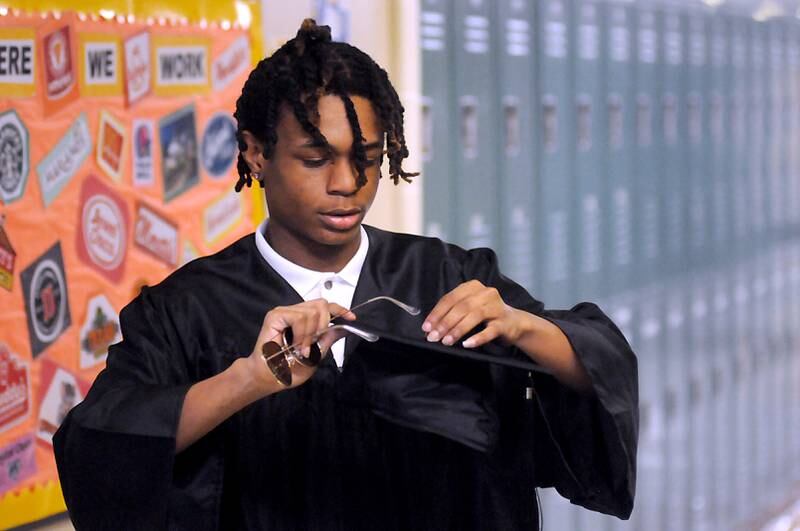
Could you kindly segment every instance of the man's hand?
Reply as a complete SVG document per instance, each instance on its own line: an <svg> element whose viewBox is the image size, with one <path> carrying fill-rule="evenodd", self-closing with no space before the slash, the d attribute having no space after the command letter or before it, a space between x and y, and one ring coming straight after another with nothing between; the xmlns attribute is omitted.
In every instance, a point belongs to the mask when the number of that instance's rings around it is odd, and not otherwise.
<svg viewBox="0 0 800 531"><path fill-rule="evenodd" d="M336 331L325 334L316 339L316 333L327 327L332 315L340 315L349 320L355 319L355 315L338 305L329 303L321 299L286 307L277 307L266 314L256 343L250 356L238 359L225 371L194 384L187 393L182 408L176 436L176 452L180 452L206 434L232 415L253 402L269 395L286 389L275 377L267 366L261 354L262 343L273 340L282 344L282 333L288 328L292 329L294 341L308 353L312 340L317 339L324 354L342 334ZM315 368L293 363L292 368L292 388L301 385L313 375Z"/></svg>
<svg viewBox="0 0 800 531"><path fill-rule="evenodd" d="M460 285L442 297L426 319L422 328L427 334L427 340L432 342L439 341L446 345L452 345L463 337L468 332L480 324L485 324L485 329L465 340L462 344L468 348L477 347L497 339L509 344L516 344L524 330L524 319L520 311L505 304L497 289L486 286L476 280L471 280Z"/></svg>
<svg viewBox="0 0 800 531"><path fill-rule="evenodd" d="M441 341L446 345L451 345L482 322L486 328L462 342L465 348L478 347L496 339L519 348L533 360L551 370L554 376L565 385L582 392L591 392L591 382L588 375L561 329L549 321L539 316L513 308L504 303L497 289L485 286L477 280L471 280L460 285L440 299L423 324L423 329L427 334L428 341Z"/></svg>
<svg viewBox="0 0 800 531"><path fill-rule="evenodd" d="M355 315L339 305L320 298L289 306L276 307L267 313L249 359L255 372L266 390L274 390L278 381L266 365L261 353L262 346L265 342L273 341L283 346L282 335L286 329L291 328L294 344L299 345L298 351L304 356L308 356L311 344L316 340L324 356L335 341L344 336L345 332L339 331L323 334L320 338L315 337L318 332L327 328L332 316L342 315L346 320L355 320ZM292 387L296 387L306 382L315 373L316 367L308 367L294 362L291 366L292 374Z"/></svg>

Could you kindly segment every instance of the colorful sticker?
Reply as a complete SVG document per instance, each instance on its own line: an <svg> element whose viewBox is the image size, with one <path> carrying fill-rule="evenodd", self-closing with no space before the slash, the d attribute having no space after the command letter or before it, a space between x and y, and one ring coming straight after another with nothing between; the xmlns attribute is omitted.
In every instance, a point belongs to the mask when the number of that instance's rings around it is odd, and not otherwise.
<svg viewBox="0 0 800 531"><path fill-rule="evenodd" d="M212 177L218 178L226 176L238 154L238 146L236 138L236 126L234 120L228 113L221 112L214 115L207 124L203 135L201 153L201 159L205 170Z"/></svg>
<svg viewBox="0 0 800 531"><path fill-rule="evenodd" d="M52 150L42 160L36 167L43 201L46 208L50 205L81 167L91 152L91 137L86 113L81 113Z"/></svg>
<svg viewBox="0 0 800 531"><path fill-rule="evenodd" d="M147 96L152 91L151 62L150 52L151 48L149 32L144 31L127 39L124 44L125 68L125 89L126 105L130 106Z"/></svg>
<svg viewBox="0 0 800 531"><path fill-rule="evenodd" d="M4 224L2 218L0 218L0 286L11 292L13 284L13 275L16 257L16 253L5 230Z"/></svg>
<svg viewBox="0 0 800 531"><path fill-rule="evenodd" d="M159 35L153 37L154 94L161 96L175 96L200 94L208 92L210 81L209 69L210 61L210 42L206 39L196 37Z"/></svg>
<svg viewBox="0 0 800 531"><path fill-rule="evenodd" d="M35 358L58 338L71 323L66 279L61 248L58 241L38 259L21 273L24 295L26 314L32 354Z"/></svg>
<svg viewBox="0 0 800 531"><path fill-rule="evenodd" d="M76 72L73 56L73 40L72 31L69 25L64 25L44 35L41 42L41 50L44 78L43 102L46 115L64 108L66 104L76 100L79 96Z"/></svg>
<svg viewBox="0 0 800 531"><path fill-rule="evenodd" d="M98 129L98 142L96 155L98 166L116 182L121 180L123 164L123 158L126 142L126 132L124 126L119 121L106 111L101 111L100 116L100 121Z"/></svg>
<svg viewBox="0 0 800 531"><path fill-rule="evenodd" d="M36 67L35 52L35 31L31 28L0 28L0 97L29 97L35 95L35 71Z"/></svg>
<svg viewBox="0 0 800 531"><path fill-rule="evenodd" d="M28 434L14 440L8 444L0 448L0 496L31 476L36 472L35 451L35 440L33 434Z"/></svg>
<svg viewBox="0 0 800 531"><path fill-rule="evenodd" d="M77 237L77 248L80 259L90 267L104 276L113 283L119 282L123 276L128 245L127 241L129 218L125 202L113 189L91 174L84 180L81 190Z"/></svg>
<svg viewBox="0 0 800 531"><path fill-rule="evenodd" d="M235 190L230 189L205 209L203 216L205 240L207 244L212 245L222 238L225 234L236 226L243 216L243 207L240 195Z"/></svg>
<svg viewBox="0 0 800 531"><path fill-rule="evenodd" d="M23 195L28 178L29 168L29 139L28 132L15 110L10 110L0 114L0 199L7 204L19 199Z"/></svg>
<svg viewBox="0 0 800 531"><path fill-rule="evenodd" d="M132 125L133 169L132 177L133 185L137 187L153 186L154 182L154 168L153 155L155 135L155 126L153 120L143 119L134 119Z"/></svg>
<svg viewBox="0 0 800 531"><path fill-rule="evenodd" d="M43 359L41 365L40 408L37 436L40 441L48 445L52 446L52 437L71 409L83 400L89 388L89 383L79 379L75 375L48 359Z"/></svg>
<svg viewBox="0 0 800 531"><path fill-rule="evenodd" d="M195 111L193 106L188 106L160 120L159 125L159 131L162 160L162 170L164 193L164 203L172 200L199 182L198 165L198 147L195 122Z"/></svg>
<svg viewBox="0 0 800 531"><path fill-rule="evenodd" d="M0 407L0 432L6 431L28 417L31 408L30 395L30 384L28 366L4 344L0 342Z"/></svg>
<svg viewBox="0 0 800 531"><path fill-rule="evenodd" d="M80 93L84 96L117 96L122 94L121 46L119 37L113 34L103 34L81 33L79 37Z"/></svg>
<svg viewBox="0 0 800 531"><path fill-rule="evenodd" d="M145 204L140 202L137 208L134 232L134 241L137 246L154 257L173 267L177 266L178 260L178 231L177 226Z"/></svg>
<svg viewBox="0 0 800 531"><path fill-rule="evenodd" d="M109 346L121 340L120 328L118 314L104 295L97 295L88 301L85 321L80 333L80 365L81 369L91 368L105 361L108 353Z"/></svg>
<svg viewBox="0 0 800 531"><path fill-rule="evenodd" d="M217 57L213 64L212 71L212 84L214 91L222 91L234 80L247 71L251 63L251 49L247 36L243 35L238 38L224 51Z"/></svg>

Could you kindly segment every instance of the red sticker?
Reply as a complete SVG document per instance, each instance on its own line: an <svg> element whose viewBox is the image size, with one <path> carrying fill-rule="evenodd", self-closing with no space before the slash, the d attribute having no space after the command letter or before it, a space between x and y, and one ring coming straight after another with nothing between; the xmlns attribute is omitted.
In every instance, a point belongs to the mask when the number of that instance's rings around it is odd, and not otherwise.
<svg viewBox="0 0 800 531"><path fill-rule="evenodd" d="M79 95L76 70L73 55L73 33L69 24L53 28L59 22L45 23L41 30L43 35L40 44L41 51L40 55L44 80L44 89L42 93L42 99L46 115L63 109L65 105L77 99Z"/></svg>
<svg viewBox="0 0 800 531"><path fill-rule="evenodd" d="M10 291L12 288L14 267L16 259L16 253L3 226L2 218L0 218L0 286Z"/></svg>
<svg viewBox="0 0 800 531"><path fill-rule="evenodd" d="M127 239L128 235L129 217L126 204L123 199L97 177L90 175L84 181L81 189L77 239L77 248L80 259L89 266L113 282L118 282L123 276L128 245Z"/></svg>
<svg viewBox="0 0 800 531"><path fill-rule="evenodd" d="M125 76L125 95L126 105L130 106L147 96L152 90L150 59L150 34L146 31L127 38L124 44Z"/></svg>
<svg viewBox="0 0 800 531"><path fill-rule="evenodd" d="M27 417L30 411L29 385L28 367L15 354L11 352L5 344L0 343L0 432L7 430Z"/></svg>
<svg viewBox="0 0 800 531"><path fill-rule="evenodd" d="M137 207L134 234L134 243L149 254L173 267L178 266L178 229L176 225L145 204L140 202Z"/></svg>
<svg viewBox="0 0 800 531"><path fill-rule="evenodd" d="M39 421L37 429L37 436L39 441L51 446L54 433L59 427L70 410L84 399L90 387L89 383L77 377L69 371L48 359L44 359L41 363L40 384L40 400Z"/></svg>

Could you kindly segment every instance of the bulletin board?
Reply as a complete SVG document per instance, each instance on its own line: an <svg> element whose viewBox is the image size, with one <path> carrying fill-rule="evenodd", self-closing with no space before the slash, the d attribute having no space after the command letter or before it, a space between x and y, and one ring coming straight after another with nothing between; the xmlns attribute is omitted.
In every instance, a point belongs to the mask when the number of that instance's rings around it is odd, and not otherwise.
<svg viewBox="0 0 800 531"><path fill-rule="evenodd" d="M57 6L41 5L32 9L0 8L0 338L0 529L27 523L65 510L52 452L52 436L70 408L81 401L105 363L108 346L120 340L119 311L146 285L156 284L183 263L222 248L253 229L253 220L263 214L250 192L235 194L237 147L232 113L243 83L261 52L259 36L237 20L242 18L241 2L230 6L231 18L207 16L203 3L182 7L150 4L135 14L130 5L91 6L85 12L72 3L73 11L58 11Z"/></svg>

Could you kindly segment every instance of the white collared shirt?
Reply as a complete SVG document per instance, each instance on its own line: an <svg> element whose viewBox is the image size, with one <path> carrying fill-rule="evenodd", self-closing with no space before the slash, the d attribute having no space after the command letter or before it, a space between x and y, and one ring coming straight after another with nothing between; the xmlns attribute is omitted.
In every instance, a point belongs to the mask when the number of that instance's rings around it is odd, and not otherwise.
<svg viewBox="0 0 800 531"><path fill-rule="evenodd" d="M321 272L308 269L294 263L277 253L269 244L264 236L268 220L264 220L259 226L255 234L256 245L260 253L265 260L305 301L321 298L340 305L345 308L350 308L356 287L367 253L369 245L368 237L364 228L360 227L360 244L356 253L344 267L338 272ZM334 343L331 350L338 367L343 365L345 339L343 338Z"/></svg>

